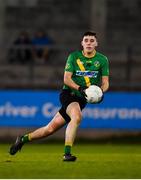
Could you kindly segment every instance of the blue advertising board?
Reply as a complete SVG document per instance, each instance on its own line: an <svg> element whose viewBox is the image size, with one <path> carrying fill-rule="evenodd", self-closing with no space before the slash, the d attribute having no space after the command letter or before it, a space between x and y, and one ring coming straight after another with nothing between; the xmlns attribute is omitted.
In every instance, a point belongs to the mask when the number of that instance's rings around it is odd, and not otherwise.
<svg viewBox="0 0 141 180"><path fill-rule="evenodd" d="M59 91L0 91L0 126L2 127L6 126L7 127L40 127L46 125L53 117L58 110L60 106L59 97ZM141 93L124 93L120 92L116 93L109 92L105 94L104 101L99 104L88 104L83 111L83 118L79 128L99 128L134 129L141 129Z"/></svg>

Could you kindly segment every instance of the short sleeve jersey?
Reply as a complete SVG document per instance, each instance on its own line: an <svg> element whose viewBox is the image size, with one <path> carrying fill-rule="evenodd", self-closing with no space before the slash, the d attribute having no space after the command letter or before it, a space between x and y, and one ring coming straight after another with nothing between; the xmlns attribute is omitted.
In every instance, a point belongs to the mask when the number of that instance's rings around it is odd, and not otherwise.
<svg viewBox="0 0 141 180"><path fill-rule="evenodd" d="M77 84L81 86L97 85L100 86L102 76L109 76L109 63L107 57L102 54L98 52L96 52L94 56L90 58L84 56L82 52L83 51L76 51L72 53L68 56L68 57L65 68L65 71L72 72L72 80ZM71 91L75 93L77 96L81 96L79 92L77 90L71 89ZM69 89L71 88L66 85L65 86L64 84L63 89Z"/></svg>

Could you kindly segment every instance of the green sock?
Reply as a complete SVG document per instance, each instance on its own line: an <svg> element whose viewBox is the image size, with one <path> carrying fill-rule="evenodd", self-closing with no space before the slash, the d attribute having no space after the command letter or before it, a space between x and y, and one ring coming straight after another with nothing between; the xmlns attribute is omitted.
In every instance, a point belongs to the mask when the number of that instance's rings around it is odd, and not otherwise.
<svg viewBox="0 0 141 180"><path fill-rule="evenodd" d="M71 146L67 145L66 144L64 151L65 154L71 154Z"/></svg>
<svg viewBox="0 0 141 180"><path fill-rule="evenodd" d="M30 141L29 136L27 133L26 135L22 136L21 140L22 140L23 143L26 143Z"/></svg>

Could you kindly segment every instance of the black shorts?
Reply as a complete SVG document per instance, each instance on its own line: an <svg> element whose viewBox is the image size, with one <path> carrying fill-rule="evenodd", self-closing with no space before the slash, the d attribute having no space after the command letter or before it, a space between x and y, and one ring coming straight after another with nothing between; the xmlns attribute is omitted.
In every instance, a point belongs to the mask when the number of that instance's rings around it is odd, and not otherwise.
<svg viewBox="0 0 141 180"><path fill-rule="evenodd" d="M70 117L67 115L66 110L68 105L73 102L78 102L80 106L81 110L85 107L87 103L85 98L82 98L75 95L69 90L62 90L62 92L60 94L60 101L62 106L59 111L59 112L68 124L69 120L70 122Z"/></svg>

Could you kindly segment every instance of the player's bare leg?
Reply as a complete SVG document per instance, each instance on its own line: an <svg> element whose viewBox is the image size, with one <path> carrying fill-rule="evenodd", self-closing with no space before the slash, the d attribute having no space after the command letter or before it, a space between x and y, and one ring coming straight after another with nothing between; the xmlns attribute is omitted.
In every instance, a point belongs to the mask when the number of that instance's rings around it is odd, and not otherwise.
<svg viewBox="0 0 141 180"><path fill-rule="evenodd" d="M16 154L20 149L21 151L22 146L26 143L33 140L39 139L45 137L47 137L52 134L63 126L64 126L65 122L65 121L62 116L61 116L59 112L58 112L50 122L49 124L34 131L30 133L20 137L17 137L16 142L11 146L10 150L10 154L12 155Z"/></svg>
<svg viewBox="0 0 141 180"><path fill-rule="evenodd" d="M64 126L65 122L65 121L60 114L61 113L57 113L54 117L50 122L49 124L32 132L28 134L30 135L29 136L30 140L38 139L40 138L47 137L52 134L63 126Z"/></svg>
<svg viewBox="0 0 141 180"><path fill-rule="evenodd" d="M71 148L74 142L75 136L76 136L76 132L81 120L82 116L81 110L79 104L76 102L74 102L70 104L67 108L67 114L70 116L71 120L68 124L67 129L66 127L65 142L65 152L64 159L62 160L67 161L75 161L76 159L76 157L71 155Z"/></svg>

